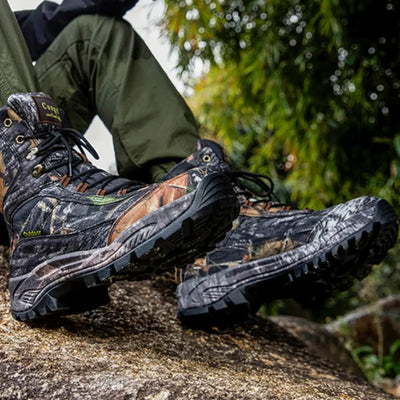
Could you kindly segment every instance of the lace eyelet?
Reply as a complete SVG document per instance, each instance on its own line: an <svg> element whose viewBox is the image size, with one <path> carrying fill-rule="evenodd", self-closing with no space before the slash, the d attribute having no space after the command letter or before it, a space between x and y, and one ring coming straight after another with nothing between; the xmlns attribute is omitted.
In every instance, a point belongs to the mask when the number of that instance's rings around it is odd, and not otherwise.
<svg viewBox="0 0 400 400"><path fill-rule="evenodd" d="M43 174L44 170L44 166L41 164L37 164L33 169L32 176L36 178L38 178Z"/></svg>
<svg viewBox="0 0 400 400"><path fill-rule="evenodd" d="M202 158L203 162L208 163L211 161L211 156L208 154L204 154Z"/></svg>
<svg viewBox="0 0 400 400"><path fill-rule="evenodd" d="M36 147L34 147L30 149L30 151L26 157L26 159L30 161L34 159L36 154L38 153L38 148Z"/></svg>
<svg viewBox="0 0 400 400"><path fill-rule="evenodd" d="M10 126L14 123L13 122L10 118L6 118L3 122L3 125L7 128L12 127Z"/></svg>
<svg viewBox="0 0 400 400"><path fill-rule="evenodd" d="M15 139L16 143L20 145L22 145L25 141L25 137L22 135L18 135Z"/></svg>

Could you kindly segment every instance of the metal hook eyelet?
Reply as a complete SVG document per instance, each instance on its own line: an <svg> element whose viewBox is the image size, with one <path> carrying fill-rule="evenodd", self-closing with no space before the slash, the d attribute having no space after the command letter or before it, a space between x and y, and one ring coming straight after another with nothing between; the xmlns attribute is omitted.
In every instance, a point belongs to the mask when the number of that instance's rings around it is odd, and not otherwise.
<svg viewBox="0 0 400 400"><path fill-rule="evenodd" d="M203 158L203 162L209 163L211 160L211 156L208 154L204 154L202 160Z"/></svg>
<svg viewBox="0 0 400 400"><path fill-rule="evenodd" d="M36 178L38 178L43 174L44 170L44 166L41 164L37 164L33 169L32 176Z"/></svg>
<svg viewBox="0 0 400 400"><path fill-rule="evenodd" d="M30 149L30 151L26 157L26 159L30 161L35 158L35 156L38 152L39 151L37 147L34 147Z"/></svg>
<svg viewBox="0 0 400 400"><path fill-rule="evenodd" d="M22 145L25 141L25 137L22 135L18 135L15 139L16 143L20 145Z"/></svg>
<svg viewBox="0 0 400 400"><path fill-rule="evenodd" d="M14 123L13 122L10 118L6 118L3 122L3 125L7 128L12 127L10 126Z"/></svg>

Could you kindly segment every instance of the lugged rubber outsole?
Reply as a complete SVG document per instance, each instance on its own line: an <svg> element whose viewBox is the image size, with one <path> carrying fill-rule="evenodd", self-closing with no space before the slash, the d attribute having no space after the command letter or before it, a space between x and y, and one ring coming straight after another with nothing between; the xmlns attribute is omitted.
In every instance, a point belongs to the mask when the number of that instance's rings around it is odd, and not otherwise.
<svg viewBox="0 0 400 400"><path fill-rule="evenodd" d="M76 276L72 279L49 285L39 299L27 310L21 312L11 309L14 318L21 321L31 320L51 315L77 313L95 308L107 302L106 287L116 280L127 279L144 279L154 272L161 272L172 266L180 266L193 261L216 244L225 233L231 228L233 219L239 214L239 205L229 180L225 175L218 173L205 177L197 188L192 204L179 218L143 243L137 246L114 261L93 271Z"/></svg>
<svg viewBox="0 0 400 400"><path fill-rule="evenodd" d="M308 299L310 295L318 295L322 284L324 295L345 290L351 286L355 279L363 279L370 271L372 265L381 262L388 252L394 245L397 239L399 224L398 218L389 204L384 200L380 200L376 208L375 218L360 231L351 236L319 255L312 255L307 259L282 269L281 274L275 270L259 279L246 280L246 276L240 283L235 276L226 274L223 279L217 278L214 283L213 275L201 279L209 279L205 285L198 284L199 279L190 280L180 285L177 292L178 302L178 317L183 324L192 327L224 326L247 319L258 310L261 305L267 301L280 298ZM218 292L218 286L222 281L224 295L208 304L207 292L212 288L214 294ZM190 304L190 298L196 299L196 306L184 307L183 303ZM203 298L205 303L200 304ZM226 270L218 274L223 274Z"/></svg>

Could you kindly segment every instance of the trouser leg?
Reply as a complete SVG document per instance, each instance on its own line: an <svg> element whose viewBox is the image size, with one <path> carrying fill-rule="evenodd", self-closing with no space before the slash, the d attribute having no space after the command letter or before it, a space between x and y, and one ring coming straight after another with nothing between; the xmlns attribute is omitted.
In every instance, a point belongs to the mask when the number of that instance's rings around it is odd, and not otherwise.
<svg viewBox="0 0 400 400"><path fill-rule="evenodd" d="M37 91L38 85L32 65L31 58L18 24L6 0L0 0L0 106L6 104L8 98L12 93L23 92ZM7 230L2 214L0 214L0 245L8 245L9 242ZM0 170L0 179L2 179L2 173Z"/></svg>
<svg viewBox="0 0 400 400"><path fill-rule="evenodd" d="M88 15L77 18L67 26L37 62L35 69L42 90L49 93L67 113L73 126L82 131L86 130L94 115L98 114L112 134L115 150L118 170L121 175L132 178L151 179L149 172L152 171L153 178L163 170L157 167L185 158L195 150L198 133L196 123L190 110L145 44L126 21L95 15Z"/></svg>
<svg viewBox="0 0 400 400"><path fill-rule="evenodd" d="M0 95L1 105L4 105L11 94L19 92L26 92L37 91L38 85L34 72L30 55L19 27L14 15L9 6L7 0L0 0Z"/></svg>

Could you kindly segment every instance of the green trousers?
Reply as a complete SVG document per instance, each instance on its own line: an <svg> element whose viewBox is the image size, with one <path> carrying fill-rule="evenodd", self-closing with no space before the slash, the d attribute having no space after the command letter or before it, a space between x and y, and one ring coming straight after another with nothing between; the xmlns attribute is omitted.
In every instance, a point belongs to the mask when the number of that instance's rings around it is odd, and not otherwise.
<svg viewBox="0 0 400 400"><path fill-rule="evenodd" d="M51 95L66 113L72 127L84 132L95 115L99 116L112 134L119 175L133 179L157 180L175 163L195 151L198 134L197 126L192 113L143 41L126 21L95 15L83 15L72 21L60 34L33 66L20 30L6 0L0 0L0 57L0 83L1 105L5 103L10 94L18 92L43 91Z"/></svg>

